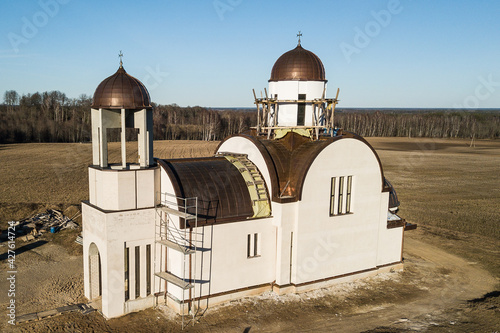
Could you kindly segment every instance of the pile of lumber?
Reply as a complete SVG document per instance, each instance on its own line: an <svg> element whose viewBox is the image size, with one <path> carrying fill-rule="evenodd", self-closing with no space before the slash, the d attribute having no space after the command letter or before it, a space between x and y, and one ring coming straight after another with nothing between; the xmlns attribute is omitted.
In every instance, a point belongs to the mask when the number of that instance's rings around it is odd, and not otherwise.
<svg viewBox="0 0 500 333"><path fill-rule="evenodd" d="M70 228L70 229L74 229L78 228L78 224L73 221L73 220L78 214L70 218L66 216L60 211L51 209L47 209L46 212L36 214L30 217L23 219L19 221L15 222L16 232L21 233L28 235L37 236L43 233L51 231L51 232L55 232L59 230Z"/></svg>

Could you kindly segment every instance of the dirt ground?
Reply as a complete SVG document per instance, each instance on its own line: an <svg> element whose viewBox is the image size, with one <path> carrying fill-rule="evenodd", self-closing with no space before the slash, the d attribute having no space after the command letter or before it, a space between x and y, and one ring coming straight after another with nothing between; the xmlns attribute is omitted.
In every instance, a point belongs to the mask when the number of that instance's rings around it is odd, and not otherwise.
<svg viewBox="0 0 500 333"><path fill-rule="evenodd" d="M347 332L494 332L500 330L500 212L500 141L477 141L474 148L466 140L448 140L393 138L368 138L369 142L376 148L384 167L385 174L397 189L402 204L400 215L419 225L418 229L406 233L404 247L405 268L403 272L393 272L300 295L277 296L271 293L209 308L196 325L187 328L188 332L308 332L338 331ZM0 146L2 173L0 177L0 229L5 230L7 221L21 218L48 208L68 209L88 197L86 165L90 164L91 148L89 144L25 144ZM86 301L83 295L82 249L74 240L79 231L66 230L55 234L48 234L33 242L16 241L16 310L19 315ZM72 313L11 327L5 318L8 297L6 241L0 244L0 319L0 330L20 332L171 332L180 331L180 319L164 306L105 321L97 312L86 315ZM163 158L206 156L214 152L217 142L162 141L155 143L155 156ZM118 158L119 150L111 150L111 158ZM128 151L132 159L134 154L132 145Z"/></svg>

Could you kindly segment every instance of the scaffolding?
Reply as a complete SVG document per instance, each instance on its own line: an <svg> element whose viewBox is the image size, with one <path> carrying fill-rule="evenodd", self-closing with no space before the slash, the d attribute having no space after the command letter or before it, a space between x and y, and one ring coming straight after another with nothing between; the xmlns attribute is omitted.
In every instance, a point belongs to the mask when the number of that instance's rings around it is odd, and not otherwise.
<svg viewBox="0 0 500 333"><path fill-rule="evenodd" d="M334 113L336 105L339 101L338 98L340 89L338 88L335 98L325 98L325 88L321 98L310 100L280 100L276 98L269 97L266 88L264 88L265 97L261 94L261 98L257 98L255 91L253 89L254 103L257 108L257 126L253 129L256 129L258 135L266 135L269 140L274 134L276 130L283 129L313 129L316 139L319 139L320 129L333 137L335 132L334 119ZM279 109L279 105L284 104L295 104L298 103L311 104L313 109L312 116L312 126L278 126Z"/></svg>
<svg viewBox="0 0 500 333"><path fill-rule="evenodd" d="M199 240L198 221L198 197L183 198L167 193L160 193L160 202L156 207L155 230L155 239L154 270L155 274L159 279L159 291L161 291L161 281L164 281L164 298L166 303L168 297L179 304L182 326L182 330L191 323L194 325L199 308L195 308L194 300L197 291L196 268L196 260ZM168 252L170 249L179 253L181 257L180 274L175 274L168 270L167 264ZM176 297L173 293L169 292L167 282L180 289L181 297ZM189 296L186 300L186 291L189 291ZM185 307L187 302L188 307L187 312ZM180 267L176 267L178 272ZM189 317L188 321L184 318Z"/></svg>

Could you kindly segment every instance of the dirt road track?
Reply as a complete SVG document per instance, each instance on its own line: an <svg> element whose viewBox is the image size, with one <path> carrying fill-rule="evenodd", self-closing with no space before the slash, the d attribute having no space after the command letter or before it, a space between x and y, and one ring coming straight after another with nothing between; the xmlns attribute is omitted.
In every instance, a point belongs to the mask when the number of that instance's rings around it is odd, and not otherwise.
<svg viewBox="0 0 500 333"><path fill-rule="evenodd" d="M395 330L411 330L420 331L436 325L436 321L451 320L441 316L447 309L460 307L468 300L481 297L485 294L494 290L497 280L477 265L419 240L410 235L405 238L404 250L406 269L418 272L419 279L415 281L407 281L408 288L413 288L420 292L419 296L408 302L389 303L358 307L350 314L340 316L334 313L323 315L303 313L294 319L261 322L251 326L246 326L247 332L322 332L326 331L341 332L360 332L372 330L378 327L389 327ZM203 326L201 322L199 327L194 326L194 331L203 330ZM211 327L210 332L222 332L226 329L218 330ZM245 327L239 326L243 332Z"/></svg>

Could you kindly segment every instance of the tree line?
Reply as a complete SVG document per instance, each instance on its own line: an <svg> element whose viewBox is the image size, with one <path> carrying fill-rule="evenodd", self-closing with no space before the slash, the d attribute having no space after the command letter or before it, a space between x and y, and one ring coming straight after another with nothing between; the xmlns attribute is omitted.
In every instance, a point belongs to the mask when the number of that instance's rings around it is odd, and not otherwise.
<svg viewBox="0 0 500 333"><path fill-rule="evenodd" d="M83 94L76 98L68 98L63 92L55 91L19 95L15 90L5 91L3 104L0 105L0 143L45 142L87 142L91 140L91 125L90 112L92 101L90 96ZM500 138L500 112L464 111L436 112L411 112L405 113L394 111L363 112L363 110L339 110L335 114L335 124L344 129L365 136L397 136L451 138ZM256 112L251 109L215 110L198 106L192 107L181 107L175 104L167 105L154 105L153 119L154 127L153 135L155 140L221 140L230 135L245 131L256 124ZM119 141L119 131L109 131L109 141Z"/></svg>
<svg viewBox="0 0 500 333"><path fill-rule="evenodd" d="M416 111L410 112L387 111L365 112L356 111L340 112L335 112L335 124L343 129L368 137L403 137L460 138L495 139L500 138L500 111L467 111L463 110L459 111L452 110L448 111L430 111L426 110L421 112Z"/></svg>
<svg viewBox="0 0 500 333"><path fill-rule="evenodd" d="M0 143L45 142L87 142L91 140L91 120L90 113L92 101L90 96L83 94L76 98L68 98L63 92L55 91L19 95L15 90L5 91L4 102L0 106ZM256 112L246 112L235 110L215 110L197 106L193 107L181 107L175 104L169 105L154 105L153 115L154 125L153 135L155 140L221 140L227 136L248 130L256 121ZM120 137L119 132L111 129L108 133L108 141L118 141ZM127 132L127 138L134 138L134 133Z"/></svg>

